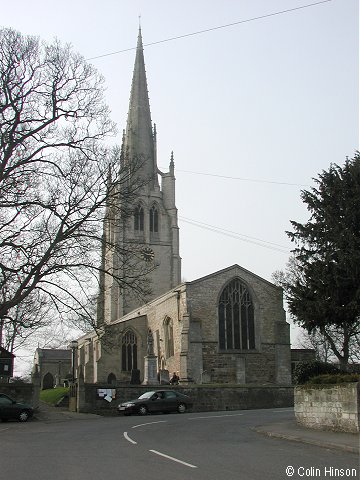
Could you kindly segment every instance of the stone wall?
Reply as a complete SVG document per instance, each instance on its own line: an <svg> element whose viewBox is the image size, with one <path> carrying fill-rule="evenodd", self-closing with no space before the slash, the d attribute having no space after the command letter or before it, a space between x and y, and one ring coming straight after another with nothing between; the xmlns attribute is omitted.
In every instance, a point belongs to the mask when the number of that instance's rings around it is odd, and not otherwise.
<svg viewBox="0 0 360 480"><path fill-rule="evenodd" d="M191 411L196 412L237 410L242 409L277 408L293 406L293 388L288 386L266 386L262 387L256 386L241 387L234 385L227 385L225 386L182 386L172 387L180 392L190 396L194 405ZM83 384L79 389L81 400L79 404L79 412L96 413L106 415L117 415L117 404L137 398L144 392L149 391L149 387L135 386L118 387L114 389L115 397L110 403L98 395L98 389L113 389L113 385Z"/></svg>
<svg viewBox="0 0 360 480"><path fill-rule="evenodd" d="M29 384L24 384L0 383L0 392L7 395L18 402L28 403L35 409L39 407L40 382L39 381Z"/></svg>
<svg viewBox="0 0 360 480"><path fill-rule="evenodd" d="M351 432L355 433L360 431L359 427L360 417L359 413L360 397L360 390L359 383L346 383L335 385L311 385L297 386L295 389L295 414L297 422L307 427L318 429L325 429L339 431Z"/></svg>
<svg viewBox="0 0 360 480"><path fill-rule="evenodd" d="M275 383L280 385L291 384L290 365L290 345L289 326L286 321L283 305L282 289L239 266L235 265L228 268L186 284L187 290L188 309L191 319L190 327L197 321L200 325L200 332L202 344L202 366L199 360L192 363L191 376L197 384L201 382L202 368L211 383L234 383L239 382L253 384ZM255 338L255 349L238 351L219 351L219 341L218 302L223 289L230 281L236 277L241 279L251 295L254 306ZM190 352L197 345L198 340L193 341L190 334L189 345Z"/></svg>

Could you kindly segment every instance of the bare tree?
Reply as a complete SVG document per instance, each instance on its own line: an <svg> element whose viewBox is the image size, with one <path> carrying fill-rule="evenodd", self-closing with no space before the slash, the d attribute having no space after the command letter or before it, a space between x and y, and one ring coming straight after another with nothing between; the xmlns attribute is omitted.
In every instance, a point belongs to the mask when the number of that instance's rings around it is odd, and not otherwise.
<svg viewBox="0 0 360 480"><path fill-rule="evenodd" d="M25 37L11 29L0 29L0 320L0 325L4 340L5 333L36 330L38 324L24 314L30 302L44 314L44 305L50 305L65 318L93 322L93 310L89 307L98 287L99 272L109 275L121 286L126 286L141 296L147 292L146 274L150 268L140 260L140 246L133 244L121 244L110 236L103 235L103 218L109 210L116 229L123 229L131 212L131 203L139 187L133 171L129 171L125 163L120 162L121 153L119 148L107 149L103 140L116 132L104 99L103 78L68 45L63 46L57 41L48 45L33 37ZM106 247L116 253L120 261L116 271L100 261L100 254Z"/></svg>

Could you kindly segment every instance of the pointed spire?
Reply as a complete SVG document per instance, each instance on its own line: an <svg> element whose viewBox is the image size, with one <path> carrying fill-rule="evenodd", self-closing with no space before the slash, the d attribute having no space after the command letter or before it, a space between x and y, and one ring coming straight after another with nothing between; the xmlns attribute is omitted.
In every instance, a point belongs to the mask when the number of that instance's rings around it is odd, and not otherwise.
<svg viewBox="0 0 360 480"><path fill-rule="evenodd" d="M148 92L144 58L141 28L139 25L136 55L133 74L128 115L126 133L124 145L130 162L139 159L142 163L140 175L143 179L148 179L152 178L157 185L157 170L153 132Z"/></svg>
<svg viewBox="0 0 360 480"><path fill-rule="evenodd" d="M175 169L174 160L174 154L172 150L171 154L170 165L169 170L172 175L174 175L174 167Z"/></svg>

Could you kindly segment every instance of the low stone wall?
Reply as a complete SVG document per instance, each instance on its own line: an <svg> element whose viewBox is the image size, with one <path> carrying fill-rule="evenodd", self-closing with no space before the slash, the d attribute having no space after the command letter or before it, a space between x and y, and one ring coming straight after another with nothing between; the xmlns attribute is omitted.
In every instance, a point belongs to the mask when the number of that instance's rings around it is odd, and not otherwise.
<svg viewBox="0 0 360 480"><path fill-rule="evenodd" d="M335 385L305 385L296 387L294 396L295 410L295 414L297 422L304 426L316 429L324 429L356 433L360 431L359 425L360 419L359 411L360 399L360 390L359 383L346 383Z"/></svg>
<svg viewBox="0 0 360 480"><path fill-rule="evenodd" d="M276 408L293 406L293 387L289 386L233 386L229 385L223 386L207 386L203 385L167 387L132 386L116 387L109 385L87 384L80 384L78 392L79 397L78 402L78 411L83 412L107 415L117 414L116 406L120 403L137 398L143 393L152 389L163 388L171 388L190 396L193 402L193 406L192 411L196 412L233 410L244 409ZM108 393L112 395L113 399L110 403L103 397L99 396L99 389L108 389Z"/></svg>
<svg viewBox="0 0 360 480"><path fill-rule="evenodd" d="M39 397L40 389L39 385L35 383L27 384L20 384L4 383L0 383L0 393L3 393L9 396L15 400L19 402L23 402L28 403L36 409L39 405Z"/></svg>

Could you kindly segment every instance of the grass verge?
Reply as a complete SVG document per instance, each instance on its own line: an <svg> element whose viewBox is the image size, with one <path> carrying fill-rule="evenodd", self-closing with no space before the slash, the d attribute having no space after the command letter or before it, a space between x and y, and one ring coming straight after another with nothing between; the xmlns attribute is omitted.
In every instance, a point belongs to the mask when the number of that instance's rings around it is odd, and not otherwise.
<svg viewBox="0 0 360 480"><path fill-rule="evenodd" d="M68 394L70 388L66 387L58 387L53 389L41 390L40 393L40 400L51 405L55 405L61 398Z"/></svg>

